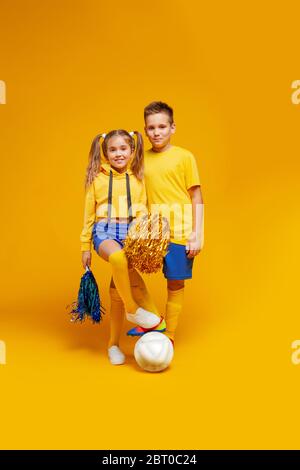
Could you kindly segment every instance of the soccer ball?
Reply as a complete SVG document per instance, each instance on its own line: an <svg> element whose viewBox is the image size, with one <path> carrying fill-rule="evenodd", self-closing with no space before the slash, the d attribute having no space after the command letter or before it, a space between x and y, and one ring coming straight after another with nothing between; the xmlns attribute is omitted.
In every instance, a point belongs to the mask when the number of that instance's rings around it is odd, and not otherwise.
<svg viewBox="0 0 300 470"><path fill-rule="evenodd" d="M173 357L174 351L172 343L167 336L160 332L153 331L143 335L135 344L134 353L135 358L139 366L146 371L155 372L161 371L167 368L171 362Z"/></svg>

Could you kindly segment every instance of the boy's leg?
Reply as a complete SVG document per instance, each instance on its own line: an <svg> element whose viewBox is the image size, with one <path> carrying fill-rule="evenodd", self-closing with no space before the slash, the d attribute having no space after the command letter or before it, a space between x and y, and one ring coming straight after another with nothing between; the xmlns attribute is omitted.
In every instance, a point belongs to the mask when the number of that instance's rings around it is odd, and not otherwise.
<svg viewBox="0 0 300 470"><path fill-rule="evenodd" d="M166 325L166 330L165 334L174 341L175 333L178 323L179 316L183 308L184 296L184 280L168 280L167 287L168 296L167 300L165 317Z"/></svg>
<svg viewBox="0 0 300 470"><path fill-rule="evenodd" d="M164 265L163 269L164 275L167 280L167 292L168 296L167 300L165 317L166 323L166 330L165 334L174 341L175 332L178 324L179 316L183 308L184 296L184 280L192 278L193 259L188 259L185 245L170 243L168 248L168 252L164 259Z"/></svg>

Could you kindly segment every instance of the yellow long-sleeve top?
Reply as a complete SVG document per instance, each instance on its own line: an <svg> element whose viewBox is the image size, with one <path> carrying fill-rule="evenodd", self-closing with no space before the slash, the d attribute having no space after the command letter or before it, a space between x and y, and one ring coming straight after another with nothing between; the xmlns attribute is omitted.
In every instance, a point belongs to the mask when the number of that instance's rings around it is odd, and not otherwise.
<svg viewBox="0 0 300 470"><path fill-rule="evenodd" d="M113 174L112 197L112 203L111 218L128 218L127 192L126 189L126 172L122 173L118 172L107 163L103 162L100 171L86 191L85 196L84 219L84 225L80 236L81 246L81 251L91 251L92 232L94 223L100 218L104 218L108 216L108 193L110 169ZM143 213L147 213L147 201L145 185L144 181L139 181L129 168L127 172L129 176L132 207L132 217L138 217Z"/></svg>

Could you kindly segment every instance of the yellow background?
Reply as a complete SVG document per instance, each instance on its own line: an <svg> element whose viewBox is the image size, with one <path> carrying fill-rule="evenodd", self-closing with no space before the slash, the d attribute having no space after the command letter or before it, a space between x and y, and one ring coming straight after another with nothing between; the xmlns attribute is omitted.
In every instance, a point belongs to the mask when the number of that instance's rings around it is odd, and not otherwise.
<svg viewBox="0 0 300 470"><path fill-rule="evenodd" d="M7 103L0 106L1 198L1 300L0 339L7 344L7 364L0 366L1 421L0 448L170 449L299 448L299 367L291 362L291 342L300 338L299 279L299 137L300 107L291 103L291 82L299 78L299 5L296 1L279 4L272 2L206 2L173 0L144 2L134 0L110 2L101 1L33 0L12 2L1 0L0 77L7 85ZM197 157L205 205L205 246L195 262L193 280L186 283L185 306L178 329L174 361L168 370L159 374L144 373L135 364L132 356L134 340L125 336L129 323L124 324L122 345L129 356L126 366L111 367L106 356L109 322L108 313L102 325L71 325L64 307L76 298L82 272L79 236L83 220L83 182L91 139L98 133L121 127L131 130L143 128L143 106L158 98L174 106L177 131L173 143L190 149ZM93 252L92 266L105 304L108 308L109 267ZM160 273L147 280L161 311L164 307L166 295L164 278Z"/></svg>

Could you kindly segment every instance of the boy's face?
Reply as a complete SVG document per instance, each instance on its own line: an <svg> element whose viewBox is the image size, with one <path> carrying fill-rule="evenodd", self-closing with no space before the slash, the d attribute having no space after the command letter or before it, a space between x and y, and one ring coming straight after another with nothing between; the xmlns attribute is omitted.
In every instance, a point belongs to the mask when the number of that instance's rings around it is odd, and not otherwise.
<svg viewBox="0 0 300 470"><path fill-rule="evenodd" d="M161 112L163 113L158 113L152 114L146 117L145 126L145 132L151 143L153 148L159 150L167 146L170 142L171 137L175 132L176 127L174 123L170 124L170 119L167 113Z"/></svg>

